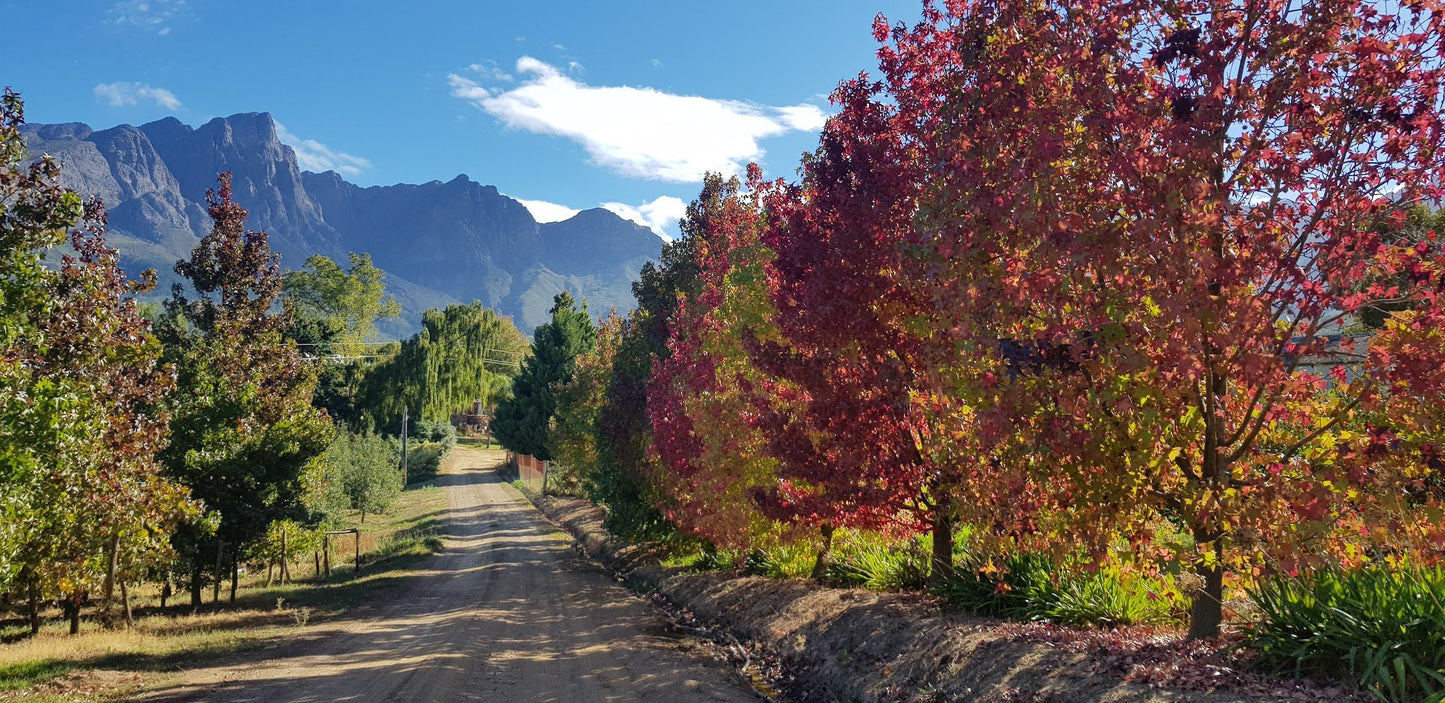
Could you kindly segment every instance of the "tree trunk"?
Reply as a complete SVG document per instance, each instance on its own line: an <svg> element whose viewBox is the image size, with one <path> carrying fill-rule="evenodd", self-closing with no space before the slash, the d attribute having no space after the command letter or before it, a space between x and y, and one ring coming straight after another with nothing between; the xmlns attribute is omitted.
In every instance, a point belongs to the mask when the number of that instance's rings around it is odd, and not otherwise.
<svg viewBox="0 0 1445 703"><path fill-rule="evenodd" d="M160 597L160 606L163 610L166 606L167 602L173 591L170 574L167 572L163 585Z"/></svg>
<svg viewBox="0 0 1445 703"><path fill-rule="evenodd" d="M66 596L63 601L64 614L69 619L69 635L75 635L79 634L80 628L81 594L77 593L73 593Z"/></svg>
<svg viewBox="0 0 1445 703"><path fill-rule="evenodd" d="M939 587L947 583L954 576L954 527L950 502L945 499L939 499L934 506L931 525L932 541L931 567L929 578L930 586Z"/></svg>
<svg viewBox="0 0 1445 703"><path fill-rule="evenodd" d="M360 522L365 525L366 515L366 509L361 507L360 516Z"/></svg>
<svg viewBox="0 0 1445 703"><path fill-rule="evenodd" d="M283 523L283 528L281 534L281 562L279 567L281 584L284 585L289 582L289 570L288 566L289 558L287 534L289 530L285 528Z"/></svg>
<svg viewBox="0 0 1445 703"><path fill-rule="evenodd" d="M323 534L323 566L325 578L329 579L331 575L329 535Z"/></svg>
<svg viewBox="0 0 1445 703"><path fill-rule="evenodd" d="M213 604L219 603L222 580L222 574L224 550L226 543L218 540L215 564L215 579L213 587Z"/></svg>
<svg viewBox="0 0 1445 703"><path fill-rule="evenodd" d="M273 577L275 565L275 561L267 561L267 573L265 585L266 588L270 588L273 582Z"/></svg>
<svg viewBox="0 0 1445 703"><path fill-rule="evenodd" d="M314 578L320 579L321 575L321 560L319 551L313 551L314 565Z"/></svg>
<svg viewBox="0 0 1445 703"><path fill-rule="evenodd" d="M118 557L120 537L118 531L113 537L109 546L109 555L105 580L102 608L102 622L108 627L113 626L112 607L116 575L118 566Z"/></svg>
<svg viewBox="0 0 1445 703"><path fill-rule="evenodd" d="M825 575L828 563L835 529L832 524L823 524L820 528L822 543L816 555L815 562L810 576L813 581L821 581Z"/></svg>
<svg viewBox="0 0 1445 703"><path fill-rule="evenodd" d="M231 565L231 577L229 599L230 604L234 604L236 600L237 594L239 574L239 564L238 559L233 557Z"/></svg>
<svg viewBox="0 0 1445 703"><path fill-rule="evenodd" d="M26 578L28 595L28 611L31 634L38 634L41 626L40 609L40 593L39 582L35 575L27 569L27 574Z"/></svg>
<svg viewBox="0 0 1445 703"><path fill-rule="evenodd" d="M120 583L120 587L122 600L124 620L128 628L133 624L133 618L130 600L126 581L123 578Z"/></svg>
<svg viewBox="0 0 1445 703"><path fill-rule="evenodd" d="M191 604L192 608L199 608L202 604L203 575L204 571L203 557L198 549L193 560L191 580L189 587L190 592Z"/></svg>
<svg viewBox="0 0 1445 703"><path fill-rule="evenodd" d="M1213 565L1200 564L1195 570L1203 580L1204 586L1190 595L1192 600L1189 623L1188 638L1192 640L1210 639L1219 635L1222 622L1223 587L1222 542L1216 540L1214 547L1216 559Z"/></svg>

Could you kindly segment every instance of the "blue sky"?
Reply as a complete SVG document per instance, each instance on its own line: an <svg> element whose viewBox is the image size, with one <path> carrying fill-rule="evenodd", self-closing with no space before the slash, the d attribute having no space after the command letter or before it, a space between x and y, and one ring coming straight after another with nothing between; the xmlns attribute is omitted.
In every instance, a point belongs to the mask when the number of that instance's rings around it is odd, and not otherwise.
<svg viewBox="0 0 1445 703"><path fill-rule="evenodd" d="M758 159L770 176L792 176L799 154L816 145L816 130L829 109L826 97L839 80L875 67L871 22L877 12L913 23L921 13L919 0L842 0L746 4L687 2L448 2L129 0L66 3L0 0L8 31L0 50L0 81L23 92L29 122L83 121L96 127L143 123L171 114L191 125L238 112L271 111L307 168L334 168L359 185L448 180L460 172L524 201L543 221L602 204L663 231L674 232L683 203L696 195L702 169L731 170Z"/></svg>

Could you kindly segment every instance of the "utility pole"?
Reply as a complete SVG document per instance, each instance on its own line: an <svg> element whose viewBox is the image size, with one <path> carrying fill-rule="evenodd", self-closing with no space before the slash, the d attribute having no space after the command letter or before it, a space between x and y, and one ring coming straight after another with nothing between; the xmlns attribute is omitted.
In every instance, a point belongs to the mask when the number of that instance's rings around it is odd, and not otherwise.
<svg viewBox="0 0 1445 703"><path fill-rule="evenodd" d="M409 477L408 454L408 410L405 406L403 409L402 428L402 445L403 477Z"/></svg>

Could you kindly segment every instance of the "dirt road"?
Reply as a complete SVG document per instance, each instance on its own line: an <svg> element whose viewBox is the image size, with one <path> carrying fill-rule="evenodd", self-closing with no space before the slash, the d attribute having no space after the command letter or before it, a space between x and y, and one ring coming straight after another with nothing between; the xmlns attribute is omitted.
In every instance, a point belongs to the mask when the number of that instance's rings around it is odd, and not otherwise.
<svg viewBox="0 0 1445 703"><path fill-rule="evenodd" d="M567 535L547 524L523 497L495 473L503 453L457 448L449 457L439 482L449 493L445 551L420 566L402 595L366 614L307 627L305 639L251 657L243 664L188 672L185 684L142 697L148 701L505 701L755 701L759 698L726 664L710 658L700 646L670 633L663 620L648 606L576 554Z"/></svg>

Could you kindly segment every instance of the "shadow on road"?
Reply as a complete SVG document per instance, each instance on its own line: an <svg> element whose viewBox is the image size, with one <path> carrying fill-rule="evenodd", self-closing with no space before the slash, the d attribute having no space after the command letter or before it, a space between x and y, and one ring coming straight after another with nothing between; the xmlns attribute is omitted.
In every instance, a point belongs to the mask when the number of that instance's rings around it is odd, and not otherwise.
<svg viewBox="0 0 1445 703"><path fill-rule="evenodd" d="M718 662L698 660L696 644L669 632L653 612L576 554L568 538L545 523L493 469L469 469L440 476L435 482L450 491L450 507L438 515L446 536L445 549L402 575L378 575L379 584L356 584L381 594L372 607L326 623L297 628L288 641L248 655L246 664L217 671L213 680L189 682L146 693L140 701L214 700L219 701L447 700L543 701L612 700L750 700L754 697ZM162 671L195 661L193 654L125 660L126 668ZM338 584L330 593L341 597L348 584ZM117 665L97 660L96 667Z"/></svg>

